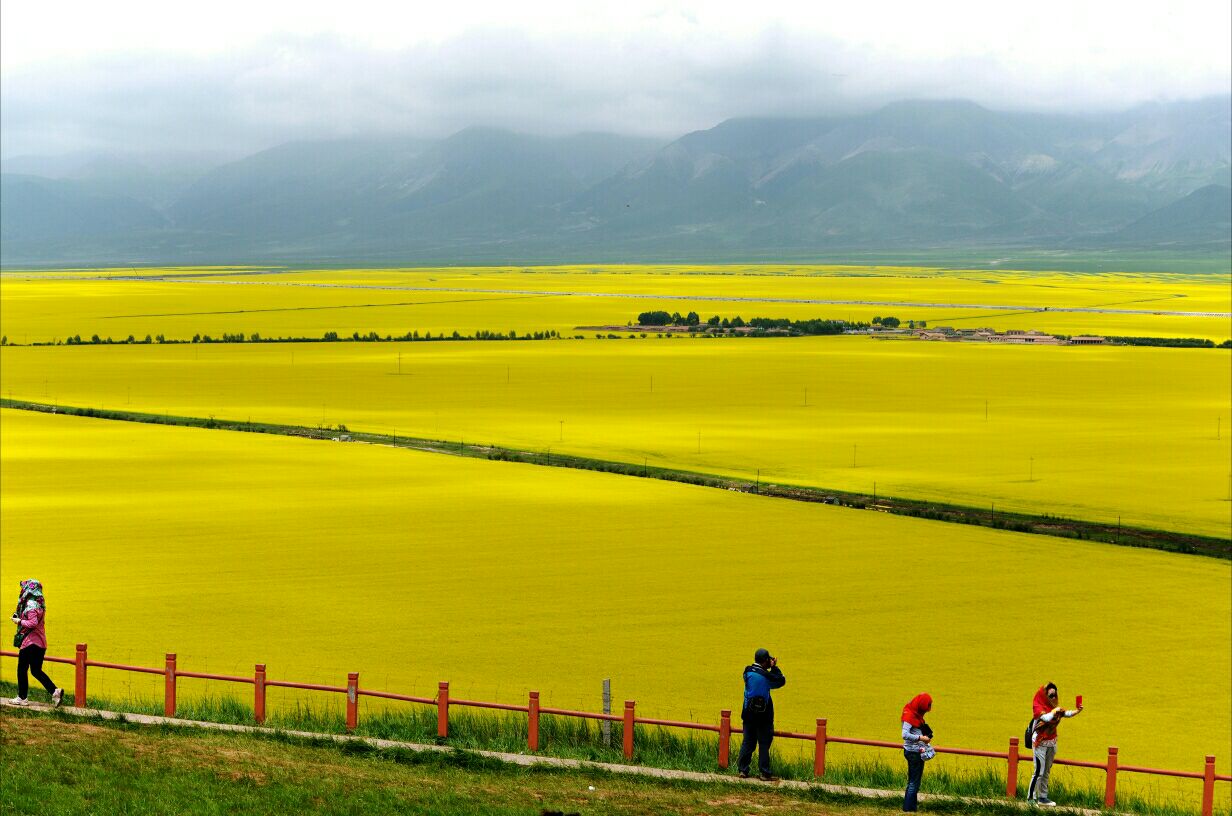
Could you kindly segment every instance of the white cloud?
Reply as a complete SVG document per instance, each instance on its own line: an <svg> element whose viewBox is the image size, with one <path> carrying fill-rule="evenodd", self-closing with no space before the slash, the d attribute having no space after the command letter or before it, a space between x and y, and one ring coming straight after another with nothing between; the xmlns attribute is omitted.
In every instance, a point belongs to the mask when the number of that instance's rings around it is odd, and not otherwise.
<svg viewBox="0 0 1232 816"><path fill-rule="evenodd" d="M162 2L68 4L5 2L0 28L3 153L8 155L88 148L255 149L288 139L379 132L440 135L474 123L553 133L595 129L669 136L742 114L808 115L911 96L969 98L993 107L1069 110L1128 106L1145 100L1227 93L1232 72L1232 13L1228 3L1177 3L1139 11L1119 3L1039 2L1012 8L990 3L794 5L666 2L491 4L462 1L443 4L225 2L193 7Z"/></svg>

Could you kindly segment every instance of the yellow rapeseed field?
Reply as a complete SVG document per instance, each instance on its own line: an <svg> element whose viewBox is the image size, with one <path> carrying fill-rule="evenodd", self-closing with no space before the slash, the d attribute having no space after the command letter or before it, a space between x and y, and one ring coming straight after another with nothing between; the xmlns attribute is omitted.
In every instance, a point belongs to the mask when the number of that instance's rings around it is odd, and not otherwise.
<svg viewBox="0 0 1232 816"><path fill-rule="evenodd" d="M506 445L727 474L784 482L1023 511L1229 536L1232 465L1232 369L1224 349L1032 348L830 337L787 339L677 339L375 344L371 343L7 348L0 351L0 392L3 396L81 406L310 425L338 425L384 433Z"/></svg>
<svg viewBox="0 0 1232 816"><path fill-rule="evenodd" d="M999 749L1026 724L1032 691L1047 679L1059 683L1066 700L1083 693L1088 711L1062 729L1062 754L1097 759L1114 743L1124 763L1196 769L1207 752L1226 760L1232 705L1232 576L1227 562L994 531L609 475L447 457L376 447L2 411L0 606L12 606L18 578L36 576L46 584L51 654L69 654L75 641L88 642L95 659L161 666L163 652L177 651L182 669L248 674L257 661L268 663L270 677L337 683L357 669L365 686L425 694L447 678L458 696L518 702L534 687L553 705L597 707L600 678L611 677L617 699L636 699L645 715L714 720L720 708L738 706L741 668L759 645L775 649L790 680L775 701L783 727L806 729L817 716L829 716L831 733L893 739L902 702L925 689L937 699L932 721L940 743ZM162 680L93 669L90 683L98 692L157 694ZM52 678L71 685L66 667L52 665ZM200 693L202 681L183 680L182 694Z"/></svg>
<svg viewBox="0 0 1232 816"><path fill-rule="evenodd" d="M1226 276L1029 273L867 267L575 266L571 267L289 271L266 274L221 270L141 270L144 277L171 272L182 276L175 281L113 279L126 269L105 273L9 273L0 278L0 330L13 342L45 342L74 335L122 338L162 334L170 338L258 332L266 336L319 336L328 331L396 333L554 330L571 335L577 326L624 324L640 312L660 308L711 315L867 320L884 314L962 328L1033 329L1069 334L1096 333L1123 335L1192 336L1221 341L1232 336L1232 322L1227 318L1151 314L1151 310L1232 313L1232 297ZM863 304L817 304L705 300L706 298L867 301ZM1146 310L1146 314L1043 312L1066 307ZM1009 311L973 308L980 305L1023 306Z"/></svg>

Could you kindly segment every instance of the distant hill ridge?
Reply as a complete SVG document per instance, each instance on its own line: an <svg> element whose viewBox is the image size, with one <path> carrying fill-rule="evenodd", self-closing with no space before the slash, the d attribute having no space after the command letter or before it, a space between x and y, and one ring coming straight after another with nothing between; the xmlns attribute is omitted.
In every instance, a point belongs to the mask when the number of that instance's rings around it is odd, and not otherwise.
<svg viewBox="0 0 1232 816"><path fill-rule="evenodd" d="M1123 112L1082 116L996 112L967 101L905 101L857 116L733 119L667 143L602 133L550 138L472 127L441 140L365 138L285 144L232 162L94 157L71 166L33 157L6 161L0 184L0 235L5 263L63 261L257 259L383 259L577 256L727 254L980 246L1229 250L1232 173L1232 97L1147 105Z"/></svg>

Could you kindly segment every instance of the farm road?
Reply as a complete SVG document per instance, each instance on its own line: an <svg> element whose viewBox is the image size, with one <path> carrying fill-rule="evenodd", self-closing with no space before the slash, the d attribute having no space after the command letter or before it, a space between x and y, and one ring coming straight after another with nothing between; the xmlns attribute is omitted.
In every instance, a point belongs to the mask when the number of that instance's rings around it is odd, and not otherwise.
<svg viewBox="0 0 1232 816"><path fill-rule="evenodd" d="M861 300L843 300L794 298L602 292L555 290L492 289L468 287L429 287L359 284L203 279L190 279L175 275L162 276L115 276L104 279L110 281L131 281L246 286L268 286L395 291L444 292L530 296L548 296L715 302L807 304L827 305L888 306L926 308L967 308L983 310L1113 314L1232 318L1232 313L1142 309L1122 309L1102 307L1068 307L1021 305Z"/></svg>
<svg viewBox="0 0 1232 816"><path fill-rule="evenodd" d="M232 314L248 314L278 312L289 312L375 308L424 306L476 302L485 302L543 298L551 295L527 295L525 296L462 298L444 300L418 301L408 301L388 303L371 303L289 307L256 309L241 309L214 311L180 312L115 315L104 315L100 319L142 318L149 317L167 317Z"/></svg>

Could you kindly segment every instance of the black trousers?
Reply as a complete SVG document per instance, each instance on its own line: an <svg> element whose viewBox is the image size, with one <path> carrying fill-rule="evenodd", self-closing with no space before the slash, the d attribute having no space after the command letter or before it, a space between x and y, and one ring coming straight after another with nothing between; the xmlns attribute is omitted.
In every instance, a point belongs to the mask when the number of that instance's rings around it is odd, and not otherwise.
<svg viewBox="0 0 1232 816"><path fill-rule="evenodd" d="M742 715L743 727L743 739L738 758L738 768L741 773L749 773L751 760L754 749L758 750L758 763L759 773L768 775L771 773L770 748L773 737L774 723L773 712L756 713L744 711Z"/></svg>
<svg viewBox="0 0 1232 816"><path fill-rule="evenodd" d="M917 812L917 798L923 774L925 762L918 752L905 750L904 753L908 768L908 778L903 807L904 812Z"/></svg>
<svg viewBox="0 0 1232 816"><path fill-rule="evenodd" d="M19 653L18 664L18 696L25 700L28 696L29 685L27 672L31 673L43 686L51 694L56 690L56 686L42 670L46 649L32 645L21 649Z"/></svg>

